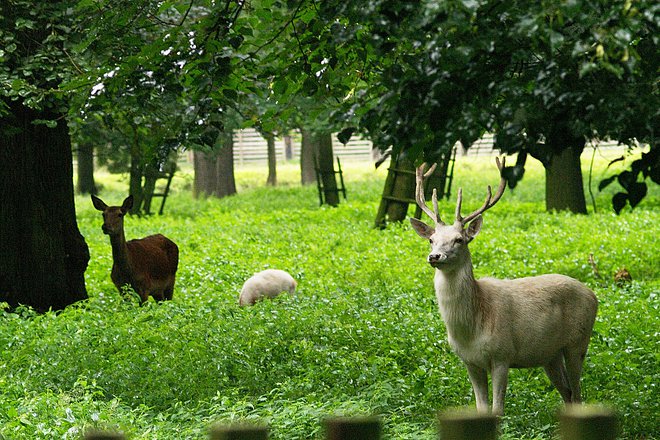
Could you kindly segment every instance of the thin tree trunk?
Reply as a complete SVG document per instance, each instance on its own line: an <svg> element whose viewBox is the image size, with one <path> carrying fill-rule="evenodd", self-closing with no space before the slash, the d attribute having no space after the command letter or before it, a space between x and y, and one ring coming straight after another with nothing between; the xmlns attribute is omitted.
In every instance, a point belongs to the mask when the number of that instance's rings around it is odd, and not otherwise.
<svg viewBox="0 0 660 440"><path fill-rule="evenodd" d="M283 138L285 146L285 158L287 161L293 159L293 146L292 137L289 135L285 135Z"/></svg>
<svg viewBox="0 0 660 440"><path fill-rule="evenodd" d="M22 304L31 306L42 312L50 308L58 310L87 297L84 275L89 259L89 250L78 228L75 215L71 140L64 115L33 111L16 102L4 102L10 109L0 125L0 243L0 301L5 301L12 307ZM36 120L58 120L56 128L48 128L42 124L32 124Z"/></svg>
<svg viewBox="0 0 660 440"><path fill-rule="evenodd" d="M137 131L137 127L132 126L133 132L133 137L130 152L129 188L129 194L134 196L134 202L130 212L132 214L137 214L141 212L143 204L143 197L142 184L143 170L142 155L140 145L139 136Z"/></svg>
<svg viewBox="0 0 660 440"><path fill-rule="evenodd" d="M97 190L94 178L94 159L93 154L94 150L92 144L83 143L79 145L77 156L77 192L80 194L96 194Z"/></svg>
<svg viewBox="0 0 660 440"><path fill-rule="evenodd" d="M554 154L545 169L546 179L546 211L555 211L568 210L574 213L587 214L585 195L582 176L580 157L584 147L583 142L582 145L563 149L559 154Z"/></svg>
<svg viewBox="0 0 660 440"><path fill-rule="evenodd" d="M323 186L323 190L325 199L325 203L331 206L338 206L339 202L339 196L334 165L334 157L332 143L332 137L331 133L323 133L316 136L318 140L318 155L317 157L320 176Z"/></svg>
<svg viewBox="0 0 660 440"><path fill-rule="evenodd" d="M303 185L314 184L316 181L315 166L315 158L318 149L317 142L311 131L302 128L301 133L302 137L301 144L301 154L300 158L301 170L301 182Z"/></svg>
<svg viewBox="0 0 660 440"><path fill-rule="evenodd" d="M272 186L277 186L277 177L276 162L277 162L275 146L275 137L271 132L266 135L267 144L268 160L268 170L267 185Z"/></svg>

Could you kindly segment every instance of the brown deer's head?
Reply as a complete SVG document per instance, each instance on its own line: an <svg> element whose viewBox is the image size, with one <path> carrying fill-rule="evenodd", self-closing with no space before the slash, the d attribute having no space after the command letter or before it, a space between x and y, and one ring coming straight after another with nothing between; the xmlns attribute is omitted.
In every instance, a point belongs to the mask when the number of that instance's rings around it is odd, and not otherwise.
<svg viewBox="0 0 660 440"><path fill-rule="evenodd" d="M129 195L123 202L122 206L109 206L99 198L93 195L91 197L94 207L103 213L104 222L102 228L103 233L111 236L118 235L123 233L123 224L124 216L131 208L133 204L133 196Z"/></svg>

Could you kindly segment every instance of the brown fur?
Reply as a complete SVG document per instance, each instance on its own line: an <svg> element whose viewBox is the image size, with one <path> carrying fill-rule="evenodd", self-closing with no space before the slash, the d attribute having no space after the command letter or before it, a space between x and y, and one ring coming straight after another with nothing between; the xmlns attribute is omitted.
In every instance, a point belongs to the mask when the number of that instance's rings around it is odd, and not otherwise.
<svg viewBox="0 0 660 440"><path fill-rule="evenodd" d="M149 296L153 296L155 300L159 301L172 299L178 262L179 249L175 243L161 234L157 234L138 239L126 241L123 226L123 218L132 205L132 196L128 197L121 207L107 205L99 198L92 196L92 200L96 209L103 212L104 222L102 229L110 238L113 256L113 265L111 275L112 281L120 292L124 286L129 285L140 296L141 302L147 301Z"/></svg>

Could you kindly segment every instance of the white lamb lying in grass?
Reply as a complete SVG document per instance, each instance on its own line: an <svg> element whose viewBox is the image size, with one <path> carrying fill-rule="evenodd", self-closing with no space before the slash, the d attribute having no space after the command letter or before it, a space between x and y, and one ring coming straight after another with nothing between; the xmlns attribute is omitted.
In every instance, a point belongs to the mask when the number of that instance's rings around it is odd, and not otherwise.
<svg viewBox="0 0 660 440"><path fill-rule="evenodd" d="M297 286L296 282L290 274L282 270L268 269L254 275L245 282L241 291L239 298L239 303L241 306L252 305L257 301L265 297L273 298L284 292L294 293Z"/></svg>

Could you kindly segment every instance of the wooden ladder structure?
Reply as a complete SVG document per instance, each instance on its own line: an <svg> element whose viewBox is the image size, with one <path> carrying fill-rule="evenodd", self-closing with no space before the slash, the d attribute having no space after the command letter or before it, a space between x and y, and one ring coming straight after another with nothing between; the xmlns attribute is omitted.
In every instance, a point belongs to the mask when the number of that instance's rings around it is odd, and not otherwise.
<svg viewBox="0 0 660 440"><path fill-rule="evenodd" d="M386 226L387 221L400 221L404 220L408 210L408 206L412 204L416 206L414 217L420 220L422 213L421 208L416 205L415 194L415 167L411 161L400 156L391 159L378 212L375 221L375 227L382 229ZM448 198L451 193L456 152L456 148L453 149L439 158L437 167L432 176L425 180L425 193L429 194L434 187L438 190L438 198ZM393 217L392 212L397 212Z"/></svg>
<svg viewBox="0 0 660 440"><path fill-rule="evenodd" d="M323 181L319 164L315 154L314 158L315 164L315 171L317 182L317 186L319 197L319 202L321 207L326 201L325 198L326 191L331 191L336 192L343 195L344 200L346 200L346 190L343 178L343 174L339 157L336 157L337 166L337 170L333 171L335 175L339 175L339 182L337 186L336 190L326 189L323 184Z"/></svg>
<svg viewBox="0 0 660 440"><path fill-rule="evenodd" d="M166 165L164 169L156 174L154 185L155 186L159 180L165 180L166 182L161 192L154 192L145 199L143 209L145 214L150 215L151 213L151 204L154 198L162 198L161 204L158 212L159 216L163 214L166 200L169 194L171 183L176 170L176 162L171 162Z"/></svg>

